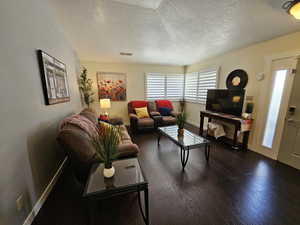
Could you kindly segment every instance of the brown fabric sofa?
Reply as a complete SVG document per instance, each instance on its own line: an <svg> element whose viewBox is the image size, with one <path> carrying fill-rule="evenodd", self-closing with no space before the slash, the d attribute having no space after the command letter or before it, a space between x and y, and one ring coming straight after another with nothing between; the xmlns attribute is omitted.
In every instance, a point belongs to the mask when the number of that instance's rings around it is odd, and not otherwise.
<svg viewBox="0 0 300 225"><path fill-rule="evenodd" d="M71 164L72 169L76 176L79 181L84 182L87 178L89 170L92 164L99 161L95 150L90 141L90 137L87 132L78 126L71 124L66 124L59 132L57 140L63 148L68 156ZM120 158L133 157L137 156L139 149L137 145L133 143L124 125L120 125L121 135L121 142L118 147ZM96 113L89 109L85 109L79 114L92 122L96 126L98 126L97 117Z"/></svg>
<svg viewBox="0 0 300 225"><path fill-rule="evenodd" d="M163 100L149 101L140 100L138 101L132 101L128 103L128 112L130 120L130 126L132 131L136 133L136 132L140 130L151 129L155 129L160 126L164 126L175 125L176 123L176 117L179 113L174 110L173 106L171 101L167 100ZM136 114L134 109L136 108L140 108L141 107L147 107L148 111L150 115L150 118L138 118ZM159 112L159 107L166 107L170 108L171 111L169 116L162 116Z"/></svg>

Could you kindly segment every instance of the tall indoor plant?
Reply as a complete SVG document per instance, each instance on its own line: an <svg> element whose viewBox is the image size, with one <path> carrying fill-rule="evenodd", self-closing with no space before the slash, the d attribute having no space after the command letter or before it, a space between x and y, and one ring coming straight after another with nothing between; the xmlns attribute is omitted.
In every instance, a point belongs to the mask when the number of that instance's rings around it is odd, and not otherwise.
<svg viewBox="0 0 300 225"><path fill-rule="evenodd" d="M92 86L93 82L91 79L87 78L87 70L84 66L83 68L79 78L79 88L82 94L83 98L84 101L88 108L90 107L90 104L94 102L94 101L93 97L94 93L92 90Z"/></svg>
<svg viewBox="0 0 300 225"><path fill-rule="evenodd" d="M176 117L176 123L178 127L178 135L181 136L184 134L184 126L186 122L186 117L187 117L185 112L183 112L179 113Z"/></svg>
<svg viewBox="0 0 300 225"><path fill-rule="evenodd" d="M103 173L104 177L109 178L113 176L115 172L115 170L112 164L113 160L117 159L118 155L118 150L117 148L120 141L120 134L119 128L114 126L108 125L100 125L97 129L97 135L95 135L92 139L92 143L100 159L104 164L104 168Z"/></svg>

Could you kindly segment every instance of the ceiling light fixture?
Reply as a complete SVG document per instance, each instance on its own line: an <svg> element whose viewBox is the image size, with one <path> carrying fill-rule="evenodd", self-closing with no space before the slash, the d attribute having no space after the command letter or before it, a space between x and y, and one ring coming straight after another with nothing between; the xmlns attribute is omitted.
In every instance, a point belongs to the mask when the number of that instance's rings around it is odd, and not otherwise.
<svg viewBox="0 0 300 225"><path fill-rule="evenodd" d="M125 56L132 56L134 54L125 52L120 52L120 55Z"/></svg>
<svg viewBox="0 0 300 225"><path fill-rule="evenodd" d="M300 0L291 0L293 1L288 1L283 4L282 8L286 10L287 12L288 13L293 16L297 19L300 20Z"/></svg>

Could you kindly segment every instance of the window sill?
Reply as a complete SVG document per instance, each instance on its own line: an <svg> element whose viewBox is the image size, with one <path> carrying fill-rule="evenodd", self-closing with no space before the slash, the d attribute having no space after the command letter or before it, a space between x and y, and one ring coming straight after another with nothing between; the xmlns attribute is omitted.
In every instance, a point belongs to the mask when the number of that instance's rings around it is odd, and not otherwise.
<svg viewBox="0 0 300 225"><path fill-rule="evenodd" d="M185 102L190 103L204 105L206 105L206 103L199 102L197 101L185 100Z"/></svg>

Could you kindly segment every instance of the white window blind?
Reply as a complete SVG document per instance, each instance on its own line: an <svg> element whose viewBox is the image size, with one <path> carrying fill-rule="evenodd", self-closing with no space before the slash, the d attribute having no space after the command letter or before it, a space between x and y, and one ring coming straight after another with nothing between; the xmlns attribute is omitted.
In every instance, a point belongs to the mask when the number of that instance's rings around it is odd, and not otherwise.
<svg viewBox="0 0 300 225"><path fill-rule="evenodd" d="M184 75L182 74L169 74L151 73L147 73L145 79L145 96L147 100L165 99L174 100L179 100L183 99L184 89Z"/></svg>
<svg viewBox="0 0 300 225"><path fill-rule="evenodd" d="M213 89L217 88L218 73L218 69L211 69L209 70L203 70L203 71L186 74L185 91L185 92L184 96L186 101L188 101L200 103L205 104L206 102L207 94L207 90L209 89Z"/></svg>
<svg viewBox="0 0 300 225"><path fill-rule="evenodd" d="M217 82L218 70L216 69L212 70L208 70L200 72L199 71L198 89L198 99L199 103L206 103L207 94L207 90L209 89L213 89L217 88Z"/></svg>
<svg viewBox="0 0 300 225"><path fill-rule="evenodd" d="M148 73L146 76L145 82L146 86L145 84L146 95L145 95L147 100L162 99L166 98L165 97L165 75L160 74L156 73Z"/></svg>
<svg viewBox="0 0 300 225"><path fill-rule="evenodd" d="M170 100L179 100L183 99L184 85L184 75L182 74L175 74L173 75L166 75L166 98Z"/></svg>
<svg viewBox="0 0 300 225"><path fill-rule="evenodd" d="M198 72L196 72L192 73L186 74L185 87L185 95L184 97L186 101L191 101L195 102L197 101L198 91L198 76L199 78Z"/></svg>

